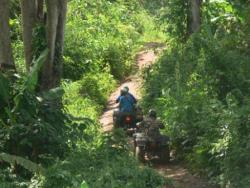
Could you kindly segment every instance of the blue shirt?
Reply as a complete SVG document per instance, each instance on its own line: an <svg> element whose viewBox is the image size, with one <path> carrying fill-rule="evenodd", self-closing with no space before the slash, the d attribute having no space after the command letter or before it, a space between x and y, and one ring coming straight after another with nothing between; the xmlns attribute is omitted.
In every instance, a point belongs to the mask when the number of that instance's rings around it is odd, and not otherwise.
<svg viewBox="0 0 250 188"><path fill-rule="evenodd" d="M133 104L137 103L137 101L134 96L130 93L126 94L130 97L131 97L132 102ZM120 102L120 100L122 96L120 96L116 99L116 103Z"/></svg>
<svg viewBox="0 0 250 188"><path fill-rule="evenodd" d="M126 95L124 96L120 96L119 99L119 103L120 101L119 106L120 112L133 112L133 107L134 109L133 104L134 104L133 99L130 95Z"/></svg>

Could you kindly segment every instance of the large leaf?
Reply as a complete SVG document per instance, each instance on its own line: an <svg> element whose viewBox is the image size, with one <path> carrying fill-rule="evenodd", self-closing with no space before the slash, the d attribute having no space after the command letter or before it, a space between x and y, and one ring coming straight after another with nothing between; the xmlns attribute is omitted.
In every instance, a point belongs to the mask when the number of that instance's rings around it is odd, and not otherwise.
<svg viewBox="0 0 250 188"><path fill-rule="evenodd" d="M41 54L38 59L34 62L34 65L31 69L27 77L25 78L23 88L19 90L19 94L18 94L14 97L15 107L13 108L13 112L14 111L20 107L20 103L22 100L24 96L23 95L25 90L31 93L33 93L35 90L38 82L38 78L39 72L41 69L47 57L49 51L47 50L49 49L45 49Z"/></svg>
<svg viewBox="0 0 250 188"><path fill-rule="evenodd" d="M89 188L86 182L84 181L83 181L80 188Z"/></svg>
<svg viewBox="0 0 250 188"><path fill-rule="evenodd" d="M17 156L4 153L0 153L0 160L2 160L11 164L17 164L32 172L36 173L40 173L44 171L44 169L42 167L35 163L22 157Z"/></svg>
<svg viewBox="0 0 250 188"><path fill-rule="evenodd" d="M35 91L38 81L38 76L41 69L47 57L49 51L47 50L49 49L45 49L41 54L38 59L34 62L34 66L32 67L30 72L25 83L25 87L28 91L33 92Z"/></svg>
<svg viewBox="0 0 250 188"><path fill-rule="evenodd" d="M42 94L43 98L47 100L55 100L62 97L64 93L64 91L62 87L58 87L54 88L49 90L50 91L44 92Z"/></svg>

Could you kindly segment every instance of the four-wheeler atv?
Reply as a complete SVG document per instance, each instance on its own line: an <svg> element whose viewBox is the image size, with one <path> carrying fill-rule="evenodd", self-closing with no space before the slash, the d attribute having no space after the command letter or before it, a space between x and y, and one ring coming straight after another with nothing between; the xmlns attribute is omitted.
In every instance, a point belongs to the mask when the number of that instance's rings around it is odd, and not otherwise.
<svg viewBox="0 0 250 188"><path fill-rule="evenodd" d="M127 113L125 113L121 114L118 110L113 112L113 119L114 127L117 128L123 128L125 129L134 128L136 127L135 116L133 114Z"/></svg>
<svg viewBox="0 0 250 188"><path fill-rule="evenodd" d="M114 127L117 128L123 128L128 134L132 136L133 132L134 134L136 130L136 123L141 122L143 120L143 116L141 108L138 106L136 106L135 109L135 113L120 113L119 110L115 110L113 113L113 119Z"/></svg>
<svg viewBox="0 0 250 188"><path fill-rule="evenodd" d="M152 157L157 156L160 160L161 162L166 163L164 162L169 162L170 158L169 142L169 138L166 136L161 135L159 139L155 140L153 140L150 138L144 133L135 133L133 134L134 142L134 152L137 159L143 162L145 161L145 153L149 159Z"/></svg>
<svg viewBox="0 0 250 188"><path fill-rule="evenodd" d="M140 131L136 125L136 123L140 122L143 120L143 116L142 111L138 106L135 114L123 113L125 114L120 114L119 110L117 110L113 112L113 116L114 128L123 128L128 134L129 135L133 136L134 148L134 152L137 159L141 161L145 161L145 156L149 157L147 158L152 158L149 156L157 156L160 160L162 162L169 162L170 158L169 139L167 136L160 136L160 138L156 140L153 140L146 135L147 134L140 132L136 131Z"/></svg>

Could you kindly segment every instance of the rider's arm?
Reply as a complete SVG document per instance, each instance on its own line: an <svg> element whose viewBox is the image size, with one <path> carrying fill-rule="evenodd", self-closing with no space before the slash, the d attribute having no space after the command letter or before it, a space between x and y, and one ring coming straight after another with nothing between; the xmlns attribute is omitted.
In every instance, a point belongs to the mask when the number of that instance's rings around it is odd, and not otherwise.
<svg viewBox="0 0 250 188"><path fill-rule="evenodd" d="M163 123L161 121L159 124L159 128L162 129L166 128L165 127Z"/></svg>
<svg viewBox="0 0 250 188"><path fill-rule="evenodd" d="M134 103L137 103L137 101L135 97L130 93L129 94L131 97Z"/></svg>
<svg viewBox="0 0 250 188"><path fill-rule="evenodd" d="M118 98L117 96L116 103L119 103L121 98L121 96L119 96Z"/></svg>
<svg viewBox="0 0 250 188"><path fill-rule="evenodd" d="M156 120L158 125L160 129L164 129L165 127L163 123L163 122L158 119Z"/></svg>

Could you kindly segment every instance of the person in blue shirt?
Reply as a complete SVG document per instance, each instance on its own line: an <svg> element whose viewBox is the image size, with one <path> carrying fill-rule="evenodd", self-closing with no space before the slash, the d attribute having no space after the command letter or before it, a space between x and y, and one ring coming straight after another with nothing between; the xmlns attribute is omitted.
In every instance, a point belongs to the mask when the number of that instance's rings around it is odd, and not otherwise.
<svg viewBox="0 0 250 188"><path fill-rule="evenodd" d="M135 99L134 95L129 92L129 88L130 87L126 86L124 88L127 92L127 93L132 99L134 104L138 103L137 102L136 97Z"/></svg>
<svg viewBox="0 0 250 188"><path fill-rule="evenodd" d="M121 91L121 95L117 98L116 102L118 103L119 101L119 111L122 113L133 113L134 109L134 100L129 94L128 96L127 90L123 88Z"/></svg>
<svg viewBox="0 0 250 188"><path fill-rule="evenodd" d="M119 103L119 111L118 122L121 126L123 122L123 118L129 115L132 117L132 125L135 126L135 109L134 105L136 100L132 97L128 93L126 88L122 88L124 89L121 89L121 93L119 97L116 99L116 103Z"/></svg>
<svg viewBox="0 0 250 188"><path fill-rule="evenodd" d="M122 96L122 92L125 94L123 95L128 95L130 97L130 101L131 101L133 105L137 103L137 101L135 97L130 93L129 92L129 88L130 87L126 86L121 90L121 95L116 99L116 103L119 103Z"/></svg>

